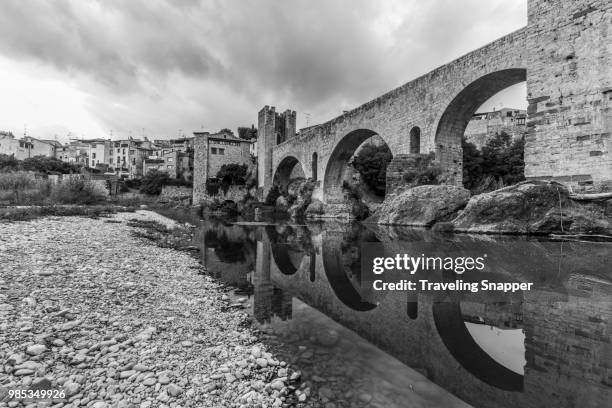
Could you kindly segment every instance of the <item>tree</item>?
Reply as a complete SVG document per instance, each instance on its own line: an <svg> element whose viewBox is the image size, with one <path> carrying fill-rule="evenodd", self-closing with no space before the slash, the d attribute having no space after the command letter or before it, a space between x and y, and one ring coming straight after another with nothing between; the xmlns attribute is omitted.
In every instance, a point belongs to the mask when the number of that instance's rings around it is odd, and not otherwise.
<svg viewBox="0 0 612 408"><path fill-rule="evenodd" d="M473 191L490 189L490 186L486 186L488 178L496 182L492 185L511 185L524 180L524 138L514 139L508 134L502 131L489 140L480 150L464 139L462 140L463 154L463 181L464 187Z"/></svg>
<svg viewBox="0 0 612 408"><path fill-rule="evenodd" d="M232 135L234 135L233 131L231 129L227 128L225 128L221 129L218 133L228 133Z"/></svg>
<svg viewBox="0 0 612 408"><path fill-rule="evenodd" d="M0 172L18 171L17 170L19 169L20 162L12 155L0 154Z"/></svg>
<svg viewBox="0 0 612 408"><path fill-rule="evenodd" d="M238 133L238 137L245 140L250 140L254 138L257 138L257 129L256 129L253 124L250 128L248 127L238 127L237 129Z"/></svg>
<svg viewBox="0 0 612 408"><path fill-rule="evenodd" d="M473 190L479 183L483 174L483 159L480 150L472 143L468 142L464 135L462 139L463 159L463 184L466 189Z"/></svg>
<svg viewBox="0 0 612 408"><path fill-rule="evenodd" d="M142 178L140 192L145 194L154 195L159 195L161 192L163 186L168 182L169 178L168 174L164 172L161 172L155 169L152 169Z"/></svg>
<svg viewBox="0 0 612 408"><path fill-rule="evenodd" d="M247 165L231 164L223 164L217 174L217 178L223 182L227 184L235 185L244 184L246 179L247 173Z"/></svg>
<svg viewBox="0 0 612 408"><path fill-rule="evenodd" d="M79 173L79 167L62 161L58 159L45 156L35 156L33 157L24 159L20 164L20 168L24 170L47 174L60 174Z"/></svg>
<svg viewBox="0 0 612 408"><path fill-rule="evenodd" d="M388 165L392 158L392 154L387 146L383 145L365 145L354 158L351 165L360 173L364 181L373 191L376 195L384 196L386 187L386 170Z"/></svg>

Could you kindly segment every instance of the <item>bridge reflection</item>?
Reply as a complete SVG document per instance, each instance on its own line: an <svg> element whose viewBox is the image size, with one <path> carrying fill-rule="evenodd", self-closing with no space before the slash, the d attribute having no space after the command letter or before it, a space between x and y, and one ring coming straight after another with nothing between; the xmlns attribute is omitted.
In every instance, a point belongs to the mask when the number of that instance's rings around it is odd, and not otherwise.
<svg viewBox="0 0 612 408"><path fill-rule="evenodd" d="M366 229L356 225L326 223L324 228L318 225L250 227L207 227L209 232L203 234L208 269L218 267L233 277L230 265L242 269L242 278L234 280L237 285L252 284L254 299L254 316L262 324L274 318L291 319L291 298L297 298L368 340L404 363L425 373L427 377L464 400L478 407L498 406L503 407L575 406L578 400L588 406L603 406L612 396L612 370L608 363L611 357L610 330L612 319L612 288L610 281L609 245L530 241L506 238L493 240L487 237L451 236L437 235L425 230L380 228ZM401 251L397 239L404 240L402 252L411 247L417 251L426 243L444 252L450 247L454 250L487 253L495 262L490 271L472 275L464 274L462 280L518 281L535 283L535 290L517 294L397 292L377 292L372 289L372 278L361 271L362 242L377 242L391 253ZM501 331L514 330L524 334L512 337L514 354L504 356L514 364L506 363L469 328L475 324ZM245 244L244 259L232 263L213 255L219 251L219 238L223 233L226 238ZM456 274L438 274L427 278L437 281L456 280Z"/></svg>

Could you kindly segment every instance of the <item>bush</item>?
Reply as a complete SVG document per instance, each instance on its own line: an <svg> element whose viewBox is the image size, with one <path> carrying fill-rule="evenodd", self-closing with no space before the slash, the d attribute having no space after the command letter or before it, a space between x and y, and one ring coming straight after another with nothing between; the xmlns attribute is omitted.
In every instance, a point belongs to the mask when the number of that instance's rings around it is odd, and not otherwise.
<svg viewBox="0 0 612 408"><path fill-rule="evenodd" d="M511 136L504 132L500 132L493 138L480 150L463 138L462 142L463 152L463 183L465 188L478 193L490 191L500 185L512 185L524 180L524 138L512 140Z"/></svg>
<svg viewBox="0 0 612 408"><path fill-rule="evenodd" d="M231 164L222 165L216 176L220 180L224 183L232 185L241 185L245 184L247 173L247 165Z"/></svg>
<svg viewBox="0 0 612 408"><path fill-rule="evenodd" d="M32 171L45 174L63 174L78 173L80 169L78 166L67 163L55 158L43 156L37 156L25 159L20 164L20 168L27 171Z"/></svg>
<svg viewBox="0 0 612 408"><path fill-rule="evenodd" d="M4 172L15 171L19 170L20 162L12 155L0 154L0 172Z"/></svg>
<svg viewBox="0 0 612 408"><path fill-rule="evenodd" d="M408 171L403 174L403 178L405 182L415 185L435 185L440 184L440 177L443 173L442 167L437 166L431 166L415 171Z"/></svg>
<svg viewBox="0 0 612 408"><path fill-rule="evenodd" d="M392 158L392 154L386 145L377 146L375 145L365 145L359 152L352 161L352 165L361 175L364 181L372 190L376 194L380 196L384 196L386 187L386 170L388 165Z"/></svg>
<svg viewBox="0 0 612 408"><path fill-rule="evenodd" d="M31 174L19 172L13 173L0 173L0 189L2 201L7 200L10 204L25 205L41 204L48 195L49 191L49 182L45 180L37 180L33 178Z"/></svg>
<svg viewBox="0 0 612 408"><path fill-rule="evenodd" d="M145 194L154 195L159 195L161 192L163 186L168 182L169 178L168 174L154 169L148 172L142 179L141 183L140 192Z"/></svg>
<svg viewBox="0 0 612 408"><path fill-rule="evenodd" d="M81 178L72 177L64 181L53 186L51 192L51 198L54 203L65 204L95 204L106 200L106 195L103 188L90 180L86 180Z"/></svg>

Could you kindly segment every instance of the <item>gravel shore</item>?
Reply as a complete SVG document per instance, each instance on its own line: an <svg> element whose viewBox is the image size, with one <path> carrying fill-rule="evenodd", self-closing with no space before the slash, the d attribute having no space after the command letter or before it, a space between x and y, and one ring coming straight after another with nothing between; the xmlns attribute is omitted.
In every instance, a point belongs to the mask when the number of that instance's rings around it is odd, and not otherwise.
<svg viewBox="0 0 612 408"><path fill-rule="evenodd" d="M251 329L247 314L234 306L216 282L204 274L196 259L186 253L169 248L161 248L142 238L135 237L126 222L132 219L160 221L160 216L147 210L134 213L120 213L108 218L54 217L22 222L0 224L0 387L23 389L62 389L67 393L64 402L10 399L0 391L0 407L31 406L86 407L261 407L308 406L307 395L299 390L299 374L269 353Z"/></svg>

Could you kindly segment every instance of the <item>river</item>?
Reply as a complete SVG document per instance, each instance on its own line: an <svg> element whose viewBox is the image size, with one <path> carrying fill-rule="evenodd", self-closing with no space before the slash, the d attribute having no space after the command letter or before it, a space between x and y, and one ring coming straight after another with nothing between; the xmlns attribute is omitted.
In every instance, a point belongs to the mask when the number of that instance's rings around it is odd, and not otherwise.
<svg viewBox="0 0 612 408"><path fill-rule="evenodd" d="M416 406L532 407L609 407L612 400L612 243L560 241L519 237L432 233L425 229L397 228L337 222L298 224L287 222L257 223L236 219L201 219L196 213L161 212L167 216L196 225L192 244L200 248L199 257L209 274L228 284L238 307L245 307L274 348L302 370L303 378L319 396L337 406L409 407ZM445 272L429 274L431 282L481 282L533 282L531 290L511 292L470 291L376 291L372 284L378 278L361 265L370 246L386 253L486 254L486 270L458 274Z"/></svg>

